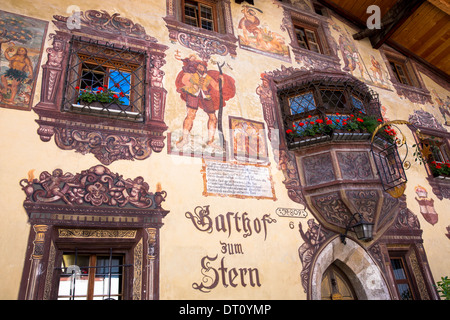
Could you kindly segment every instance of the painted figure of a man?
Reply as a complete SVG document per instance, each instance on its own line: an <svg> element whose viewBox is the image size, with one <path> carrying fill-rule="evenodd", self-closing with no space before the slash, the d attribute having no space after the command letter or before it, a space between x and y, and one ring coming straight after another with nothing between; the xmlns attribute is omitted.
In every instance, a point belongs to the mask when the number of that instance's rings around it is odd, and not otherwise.
<svg viewBox="0 0 450 320"><path fill-rule="evenodd" d="M207 123L208 134L207 145L217 149L221 147L214 144L214 138L218 121L216 114L219 107L224 107L227 100L234 96L235 92L234 81L230 76L220 74L218 71L213 70L207 71L207 62L191 59L184 62L189 64L189 66L184 66L182 71L178 75L176 82L177 90L181 95L181 98L186 102L187 114L183 122L183 133L181 138L177 141L176 146L180 149L189 142L189 137L198 109L201 108L208 116L208 125ZM222 91L219 87L219 80L222 84ZM222 101L222 105L220 106L220 101Z"/></svg>

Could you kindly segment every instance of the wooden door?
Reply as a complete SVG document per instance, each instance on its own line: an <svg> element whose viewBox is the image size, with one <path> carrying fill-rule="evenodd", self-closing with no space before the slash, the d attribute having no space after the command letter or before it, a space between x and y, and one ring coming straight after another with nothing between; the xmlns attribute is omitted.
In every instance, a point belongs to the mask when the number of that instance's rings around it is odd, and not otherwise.
<svg viewBox="0 0 450 320"><path fill-rule="evenodd" d="M322 300L357 300L357 298L353 288L348 278L336 265L332 264L324 273L322 277L321 292Z"/></svg>

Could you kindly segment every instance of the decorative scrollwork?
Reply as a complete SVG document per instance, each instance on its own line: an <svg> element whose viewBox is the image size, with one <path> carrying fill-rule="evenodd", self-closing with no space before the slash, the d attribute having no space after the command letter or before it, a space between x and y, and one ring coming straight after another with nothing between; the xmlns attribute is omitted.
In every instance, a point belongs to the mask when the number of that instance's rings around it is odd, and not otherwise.
<svg viewBox="0 0 450 320"><path fill-rule="evenodd" d="M184 46L193 50L199 53L200 57L204 60L208 60L212 54L216 54L224 56L228 54L228 48L223 44L219 41L213 39L209 39L205 37L194 35L196 34L190 34L179 32L177 37L179 42Z"/></svg>
<svg viewBox="0 0 450 320"><path fill-rule="evenodd" d="M83 154L93 153L98 160L103 164L108 165L117 160L142 160L148 158L151 154L154 147L157 152L161 150L165 143L161 141L152 144L152 140L146 137L136 137L128 135L108 134L104 132L88 131L79 129L63 128L58 128L54 127L55 137L55 141L58 147L65 150L75 150Z"/></svg>
<svg viewBox="0 0 450 320"><path fill-rule="evenodd" d="M160 208L160 204L168 194L164 191L150 192L148 183L140 176L133 179L124 179L121 174L113 173L108 169L100 164L89 169L76 174L65 173L60 169L56 169L51 173L45 171L40 174L38 180L32 176L27 179L20 180L20 184L27 196L27 201L38 203L64 203L72 206L89 204L97 207L102 206L109 206L124 207L128 205L138 208Z"/></svg>
<svg viewBox="0 0 450 320"><path fill-rule="evenodd" d="M127 18L121 17L119 13L115 13L111 15L104 10L100 11L94 10L88 10L80 13L80 19L82 24L98 30L103 30L116 33L123 33L129 36L135 37L154 42L158 42L155 38L147 35L143 26ZM54 17L56 20L66 22L69 17L59 16L61 15L55 15Z"/></svg>

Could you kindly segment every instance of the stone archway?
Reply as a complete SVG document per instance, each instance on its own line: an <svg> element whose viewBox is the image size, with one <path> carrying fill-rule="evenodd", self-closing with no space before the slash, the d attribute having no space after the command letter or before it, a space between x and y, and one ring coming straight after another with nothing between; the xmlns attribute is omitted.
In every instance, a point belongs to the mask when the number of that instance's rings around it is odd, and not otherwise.
<svg viewBox="0 0 450 320"><path fill-rule="evenodd" d="M347 239L347 244L345 245L341 242L339 236L325 246L317 256L311 275L311 292L310 296L312 300L321 300L321 289L322 276L326 269L334 262L346 275L350 281L354 289L359 300L391 300L387 284L378 267L366 251L359 245L351 239Z"/></svg>

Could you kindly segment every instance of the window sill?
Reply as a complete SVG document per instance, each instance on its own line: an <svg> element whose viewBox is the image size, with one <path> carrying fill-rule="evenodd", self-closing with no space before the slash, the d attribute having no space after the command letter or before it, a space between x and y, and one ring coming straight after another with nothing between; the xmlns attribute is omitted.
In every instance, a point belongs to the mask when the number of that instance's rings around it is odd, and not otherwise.
<svg viewBox="0 0 450 320"><path fill-rule="evenodd" d="M296 47L291 44L291 48L294 55L295 61L299 63L304 63L307 68L319 69L324 70L328 69L335 70L339 70L340 66L340 61L338 57L319 53L298 47Z"/></svg>
<svg viewBox="0 0 450 320"><path fill-rule="evenodd" d="M90 114L96 115L101 114L99 115L107 116L111 115L113 118L117 118L123 120L129 120L138 122L142 122L143 120L142 114L138 112L134 112L114 109L107 109L91 105L72 104L72 111L76 113L80 113L89 115ZM88 111L84 111L87 109Z"/></svg>
<svg viewBox="0 0 450 320"><path fill-rule="evenodd" d="M410 100L411 102L424 104L427 103L432 103L432 100L430 92L426 89L409 85L403 84L394 80L391 79L391 82L399 95Z"/></svg>
<svg viewBox="0 0 450 320"><path fill-rule="evenodd" d="M155 120L151 120L143 122L130 121L125 119L114 119L95 113L88 114L80 112L64 112L52 110L47 108L43 104L39 104L33 109L40 117L36 121L39 125L38 133L42 141L47 142L54 136L55 142L58 147L64 150L73 150L83 154L92 153L103 165L108 165L117 160L143 160L149 157L152 152L161 152L165 145L163 133L168 129L164 122ZM79 108L84 106L78 106L74 108Z"/></svg>

